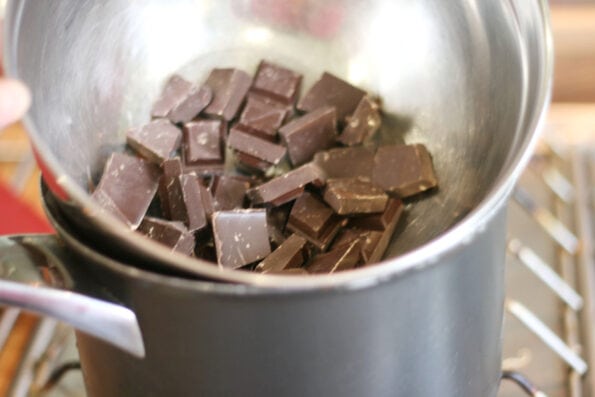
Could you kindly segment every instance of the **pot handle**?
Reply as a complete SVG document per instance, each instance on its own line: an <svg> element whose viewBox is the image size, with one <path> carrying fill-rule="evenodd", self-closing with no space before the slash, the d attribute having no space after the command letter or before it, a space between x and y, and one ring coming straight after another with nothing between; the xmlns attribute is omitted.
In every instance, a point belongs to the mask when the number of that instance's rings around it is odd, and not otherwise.
<svg viewBox="0 0 595 397"><path fill-rule="evenodd" d="M68 253L55 235L24 235L16 236L0 237L0 305L7 305L59 319L79 330L103 340L141 359L145 356L144 344L135 313L126 307L86 296L67 290L74 285L63 265L68 259Z"/></svg>

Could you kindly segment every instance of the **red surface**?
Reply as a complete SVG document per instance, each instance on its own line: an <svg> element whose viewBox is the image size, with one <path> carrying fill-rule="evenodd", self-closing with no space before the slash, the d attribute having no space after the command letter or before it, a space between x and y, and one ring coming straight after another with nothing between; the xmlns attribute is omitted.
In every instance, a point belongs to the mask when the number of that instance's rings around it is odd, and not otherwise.
<svg viewBox="0 0 595 397"><path fill-rule="evenodd" d="M7 187L0 183L0 235L9 234L32 233L48 233L53 231L53 230L46 219L36 214L29 206L18 199Z"/></svg>

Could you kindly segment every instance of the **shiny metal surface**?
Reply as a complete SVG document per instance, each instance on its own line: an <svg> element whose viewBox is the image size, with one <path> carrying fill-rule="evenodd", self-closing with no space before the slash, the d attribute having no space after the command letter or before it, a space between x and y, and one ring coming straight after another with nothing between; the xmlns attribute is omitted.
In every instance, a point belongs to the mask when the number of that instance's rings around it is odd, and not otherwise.
<svg viewBox="0 0 595 397"><path fill-rule="evenodd" d="M68 282L64 283L56 268L62 267L61 263L70 260L62 254L64 250L53 236L26 236L21 238L12 238L0 237L0 304L14 306L65 321L82 331L108 342L138 357L143 357L145 353L142 338L135 314L125 307L52 287L71 287ZM37 250L33 247L42 247Z"/></svg>
<svg viewBox="0 0 595 397"><path fill-rule="evenodd" d="M295 396L358 397L362 396L471 397L496 397L500 379L502 306L504 298L504 236L501 232L505 222L504 209L495 217L491 226L479 233L479 242L437 267L415 269L398 277L387 277L376 284L352 287L284 289L190 280L144 271L114 260L90 248L61 213L54 199L46 194L48 213L56 229L76 258L65 265L79 283L88 278L101 285L100 293L117 299L136 313L143 334L147 355L141 361L94 338L78 333L77 341L87 392L90 397L181 396Z"/></svg>
<svg viewBox="0 0 595 397"><path fill-rule="evenodd" d="M82 220L154 265L163 264L210 278L256 285L290 288L333 286L344 283L367 284L409 269L449 261L454 251L475 243L476 236L483 231L504 202L528 155L549 97L552 62L546 0L460 1L425 0L413 1L336 0L331 2L303 1L193 0L128 2L123 0L46 2L25 0L9 1L6 17L5 70L33 87L33 105L26 122L51 189L79 209L72 218ZM119 225L113 218L101 215L87 192L88 179L96 178L109 151L123 147L125 128L147 121L150 104L166 77L176 71L193 80L201 80L212 66L239 66L251 71L261 58L271 59L306 73L306 88L326 69L381 96L389 119L380 135L384 141L425 142L433 156L440 184L438 193L407 208L407 226L391 243L384 266L375 266L332 276L286 278L222 270L170 252Z"/></svg>

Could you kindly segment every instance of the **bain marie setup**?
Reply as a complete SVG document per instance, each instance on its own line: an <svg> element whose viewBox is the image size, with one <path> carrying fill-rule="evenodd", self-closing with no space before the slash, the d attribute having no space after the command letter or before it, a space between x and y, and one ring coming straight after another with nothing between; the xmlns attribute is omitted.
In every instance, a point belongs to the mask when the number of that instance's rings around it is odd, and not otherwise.
<svg viewBox="0 0 595 397"><path fill-rule="evenodd" d="M505 309L547 337L518 299L505 300L506 202L535 145L549 99L552 64L546 1L472 2L453 0L447 8L438 0L282 1L241 0L160 2L42 2L9 0L6 16L6 72L33 88L33 103L26 122L43 174L43 200L57 235L0 238L1 271L12 280L0 280L0 302L60 318L75 326L78 356L88 396L205 395L341 396L496 397L505 377L528 387L517 361L502 371L502 322ZM579 355L551 342L580 376L587 365ZM576 305L577 295L568 284L560 295ZM53 372L53 379L79 364L71 363ZM515 239L509 248L514 254L525 252Z"/></svg>

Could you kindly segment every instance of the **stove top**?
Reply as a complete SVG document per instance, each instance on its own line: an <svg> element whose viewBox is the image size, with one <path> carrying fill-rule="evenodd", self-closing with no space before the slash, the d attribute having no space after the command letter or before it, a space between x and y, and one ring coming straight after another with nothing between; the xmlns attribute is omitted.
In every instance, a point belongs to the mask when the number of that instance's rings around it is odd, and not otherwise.
<svg viewBox="0 0 595 397"><path fill-rule="evenodd" d="M503 381L498 397L512 397L525 395L519 385L534 395L554 397L595 397L595 378L588 369L590 365L595 365L595 271L593 237L595 226L595 148L592 141L592 129L577 128L563 120L571 120L563 106L558 108L557 117L551 118L544 138L515 189L509 204L508 219L507 295L504 322L503 368L507 377L517 381ZM72 397L85 395L72 328L50 319L41 319L32 321L28 340L24 342L16 372L11 378L10 396L18 397L30 395L32 389L44 397ZM0 318L0 350L11 335L10 331L23 315L15 308L3 311ZM581 145L575 144L582 139L587 144ZM569 128L573 130L573 135L567 135Z"/></svg>

